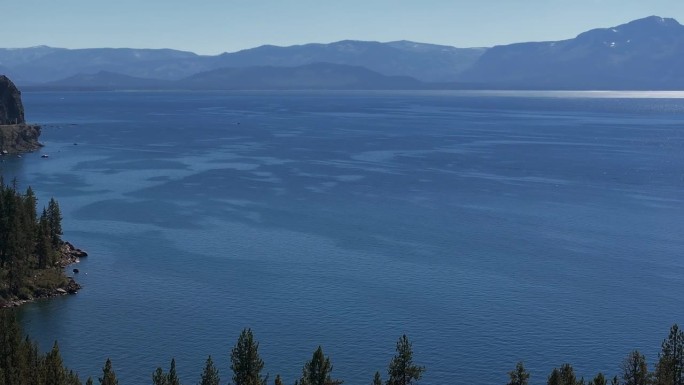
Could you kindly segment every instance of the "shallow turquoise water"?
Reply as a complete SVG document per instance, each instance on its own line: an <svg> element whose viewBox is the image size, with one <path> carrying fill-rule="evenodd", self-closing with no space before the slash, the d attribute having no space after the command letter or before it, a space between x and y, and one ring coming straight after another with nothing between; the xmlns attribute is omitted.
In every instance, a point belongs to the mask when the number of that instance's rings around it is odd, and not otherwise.
<svg viewBox="0 0 684 385"><path fill-rule="evenodd" d="M384 374L398 338L405 332L414 343L415 360L428 367L422 384L503 383L519 359L533 371L532 383L544 383L552 368L568 361L587 379L602 371L613 377L629 350L640 349L652 363L671 323L683 323L684 251L684 99L622 98L620 93L599 99L590 94L334 93L180 93L24 93L29 120L43 124L44 150L2 163L3 174L35 188L42 204L52 196L59 200L64 216L65 237L92 254L79 267L84 288L78 295L30 305L20 309L23 325L46 349L58 338L66 363L84 376L96 376L109 356L122 384L149 384L152 372L175 357L184 384L197 383L206 355L212 354L226 381L230 379L228 354L243 326L253 328L268 372L292 384L319 343L335 364L333 374L351 384L370 383L376 369Z"/></svg>

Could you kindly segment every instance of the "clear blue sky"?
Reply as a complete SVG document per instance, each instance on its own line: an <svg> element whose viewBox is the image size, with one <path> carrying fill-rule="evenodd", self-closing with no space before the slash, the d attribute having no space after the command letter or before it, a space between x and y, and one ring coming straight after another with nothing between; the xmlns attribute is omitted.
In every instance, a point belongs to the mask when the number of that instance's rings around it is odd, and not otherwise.
<svg viewBox="0 0 684 385"><path fill-rule="evenodd" d="M346 39L383 41L408 40L465 47L488 46L524 41L557 40L573 37L590 28L615 26L631 20L652 15L675 18L684 24L684 0L193 0L0 0L2 20L0 47L24 47L38 45L72 48L99 47L172 48L208 54L234 51L264 44L289 45L313 42L326 43Z"/></svg>

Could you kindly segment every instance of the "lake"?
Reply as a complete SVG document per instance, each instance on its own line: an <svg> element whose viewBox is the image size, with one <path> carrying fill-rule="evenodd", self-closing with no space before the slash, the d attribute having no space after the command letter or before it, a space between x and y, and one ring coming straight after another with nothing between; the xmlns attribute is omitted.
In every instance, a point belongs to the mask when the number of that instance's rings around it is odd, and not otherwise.
<svg viewBox="0 0 684 385"><path fill-rule="evenodd" d="M523 360L532 373L531 383L544 384L551 369L569 361L587 381L600 371L612 377L629 351L638 348L652 365L672 323L684 323L684 99L677 93L358 92L24 92L28 120L43 124L43 150L1 163L5 181L15 176L22 189L31 184L39 199L39 210L53 196L61 203L64 237L91 254L78 265L81 293L21 307L22 325L46 350L58 339L65 363L84 378L98 376L108 356L122 384L150 384L152 372L175 357L183 384L197 383L207 355L212 354L225 382L230 381L229 354L242 328L252 327L271 382L278 373L290 384L300 377L302 366L320 344L334 365L333 376L351 385L370 383L376 370L384 376L399 336L406 333L413 344L415 362L428 367L421 384L505 384L517 361Z"/></svg>

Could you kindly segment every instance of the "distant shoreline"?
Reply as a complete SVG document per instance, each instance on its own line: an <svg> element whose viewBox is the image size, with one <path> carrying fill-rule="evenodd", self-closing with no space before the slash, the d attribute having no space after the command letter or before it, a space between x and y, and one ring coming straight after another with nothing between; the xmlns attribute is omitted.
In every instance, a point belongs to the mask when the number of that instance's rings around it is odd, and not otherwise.
<svg viewBox="0 0 684 385"><path fill-rule="evenodd" d="M224 90L172 89L69 89L45 89L38 87L25 86L25 93L46 93L53 92L84 93L88 92L117 93L171 93L175 92L182 93L249 93L253 94L266 93L275 93L298 94L318 93L323 94L327 93L344 94L368 93L381 94L414 94L437 95L441 94L483 97L487 96L496 97L523 97L556 98L560 97L577 98L604 98L609 99L613 98L636 99L684 99L684 90L639 90L635 89L615 90L575 90L553 89L402 89L277 89L228 89Z"/></svg>

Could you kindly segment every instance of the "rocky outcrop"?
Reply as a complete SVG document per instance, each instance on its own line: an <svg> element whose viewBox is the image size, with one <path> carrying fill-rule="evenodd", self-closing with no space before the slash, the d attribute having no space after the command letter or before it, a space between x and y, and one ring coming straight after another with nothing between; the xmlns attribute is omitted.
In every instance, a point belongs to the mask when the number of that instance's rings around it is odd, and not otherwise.
<svg viewBox="0 0 684 385"><path fill-rule="evenodd" d="M21 93L10 79L3 75L0 75L0 155L14 153L26 152L36 150L42 146L38 141L40 133L40 126L26 124L25 121L23 104L21 98Z"/></svg>
<svg viewBox="0 0 684 385"><path fill-rule="evenodd" d="M88 256L87 252L75 247L69 242L64 242L60 248L60 258L58 262L59 266L63 268L71 264L80 262L80 258Z"/></svg>
<svg viewBox="0 0 684 385"><path fill-rule="evenodd" d="M4 154L9 154L33 151L39 149L43 145L38 141L41 131L41 127L36 125L19 124L17 125L8 125L0 126L0 151Z"/></svg>
<svg viewBox="0 0 684 385"><path fill-rule="evenodd" d="M54 297L71 294L76 294L83 287L76 282L70 276L67 283L61 287L50 289L38 289L33 293L34 295L28 299L18 299L5 302L0 298L0 308L9 308L21 306L21 305L32 302L39 299L53 298Z"/></svg>
<svg viewBox="0 0 684 385"><path fill-rule="evenodd" d="M0 125L10 125L25 124L24 111L23 105L21 99L21 93L10 79L3 75L0 78Z"/></svg>

